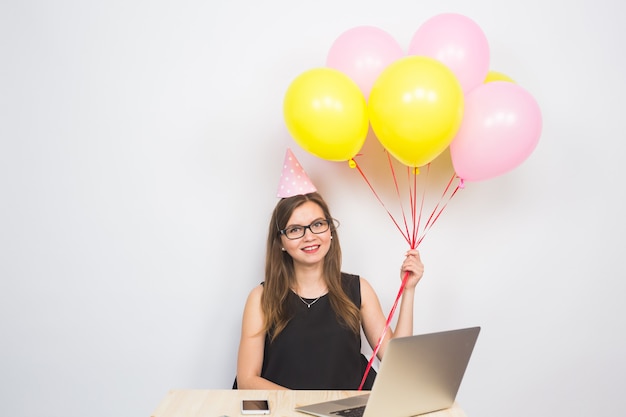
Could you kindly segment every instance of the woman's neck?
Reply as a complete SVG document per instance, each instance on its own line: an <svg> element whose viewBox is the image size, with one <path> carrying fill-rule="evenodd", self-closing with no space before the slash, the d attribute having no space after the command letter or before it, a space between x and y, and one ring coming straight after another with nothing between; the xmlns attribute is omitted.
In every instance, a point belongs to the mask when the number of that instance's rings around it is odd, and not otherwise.
<svg viewBox="0 0 626 417"><path fill-rule="evenodd" d="M324 294L328 291L322 268L316 268L297 268L295 272L295 281L292 290L301 297L306 298L316 298Z"/></svg>

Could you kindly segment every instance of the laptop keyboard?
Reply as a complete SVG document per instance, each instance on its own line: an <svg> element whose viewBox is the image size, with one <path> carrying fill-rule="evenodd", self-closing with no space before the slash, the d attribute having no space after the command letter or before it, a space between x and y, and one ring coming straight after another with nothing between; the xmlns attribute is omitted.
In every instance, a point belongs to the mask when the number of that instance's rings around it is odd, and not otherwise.
<svg viewBox="0 0 626 417"><path fill-rule="evenodd" d="M331 414L343 417L362 417L365 409L365 405L361 406L345 409L329 413Z"/></svg>

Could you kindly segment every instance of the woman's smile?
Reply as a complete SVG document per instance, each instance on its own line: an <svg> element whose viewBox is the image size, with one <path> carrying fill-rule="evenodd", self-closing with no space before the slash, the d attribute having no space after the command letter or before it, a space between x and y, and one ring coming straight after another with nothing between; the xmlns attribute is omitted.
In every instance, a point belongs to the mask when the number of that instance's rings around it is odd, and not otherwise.
<svg viewBox="0 0 626 417"><path fill-rule="evenodd" d="M307 246L301 249L306 253L314 253L318 251L320 247L320 245L313 245L311 246Z"/></svg>

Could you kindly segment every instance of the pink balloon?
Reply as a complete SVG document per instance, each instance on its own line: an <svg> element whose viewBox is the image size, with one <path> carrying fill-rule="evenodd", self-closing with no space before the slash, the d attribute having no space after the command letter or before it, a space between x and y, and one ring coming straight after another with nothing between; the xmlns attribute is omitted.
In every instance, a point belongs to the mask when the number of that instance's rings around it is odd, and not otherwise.
<svg viewBox="0 0 626 417"><path fill-rule="evenodd" d="M422 55L437 59L449 67L457 77L465 94L482 83L489 72L489 65L490 53L487 39L481 28L471 19L463 15L451 13L443 13L428 20L415 32L408 49L408 55Z"/></svg>
<svg viewBox="0 0 626 417"><path fill-rule="evenodd" d="M390 34L379 28L370 26L360 26L348 30L341 34L332 45L327 56L327 66L343 72L356 82L367 99L375 81L383 70L390 64L404 55L404 51L400 45Z"/></svg>
<svg viewBox="0 0 626 417"><path fill-rule="evenodd" d="M540 137L542 126L542 118L540 109L534 98L525 90L517 84L503 81L495 81L478 86L466 95L464 115L460 129L450 145L450 151L453 167L460 178L467 181L478 181L488 179L506 173L521 164L534 150Z"/></svg>

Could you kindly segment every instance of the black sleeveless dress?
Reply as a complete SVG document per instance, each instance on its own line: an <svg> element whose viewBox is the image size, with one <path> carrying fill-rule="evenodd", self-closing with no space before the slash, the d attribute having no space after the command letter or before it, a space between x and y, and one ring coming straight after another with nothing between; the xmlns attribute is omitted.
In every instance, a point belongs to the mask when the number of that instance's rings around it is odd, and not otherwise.
<svg viewBox="0 0 626 417"><path fill-rule="evenodd" d="M324 295L309 307L294 293L290 292L287 302L293 317L283 331L272 341L266 336L265 343L265 350L261 376L289 389L326 390L355 390L359 387L368 361L361 353L361 337L341 324L331 307L328 295ZM358 276L342 273L342 284L345 292L359 309L361 305L360 282ZM370 369L364 389L370 389L376 374L374 369ZM314 300L305 299L309 304Z"/></svg>

